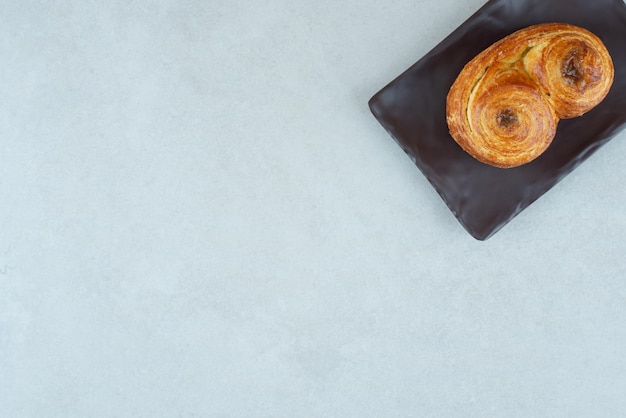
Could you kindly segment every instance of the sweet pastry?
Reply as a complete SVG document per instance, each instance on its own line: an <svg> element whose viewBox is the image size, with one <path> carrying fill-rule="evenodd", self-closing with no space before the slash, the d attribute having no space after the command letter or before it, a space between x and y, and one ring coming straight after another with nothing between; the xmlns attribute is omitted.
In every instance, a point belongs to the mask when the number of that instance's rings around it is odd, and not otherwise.
<svg viewBox="0 0 626 418"><path fill-rule="evenodd" d="M516 167L532 161L545 151L554 138L559 120L580 116L599 104L609 92L614 76L614 67L608 51L600 39L592 33L582 28L562 23L549 23L531 26L516 32L497 42L479 54L464 67L448 93L446 107L446 117L451 136L468 153L481 162L502 168Z"/></svg>

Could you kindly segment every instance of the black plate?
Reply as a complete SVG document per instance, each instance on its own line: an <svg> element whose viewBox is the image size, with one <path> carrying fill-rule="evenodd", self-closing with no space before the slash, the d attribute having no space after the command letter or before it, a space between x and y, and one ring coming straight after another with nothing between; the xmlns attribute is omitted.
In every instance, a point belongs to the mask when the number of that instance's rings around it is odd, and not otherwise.
<svg viewBox="0 0 626 418"><path fill-rule="evenodd" d="M375 95L369 102L372 113L412 159L434 187L460 222L473 237L480 240L487 239L557 183L624 127L626 120L626 7L622 0L491 0L428 54ZM615 80L610 92L602 103L584 116L560 122L554 142L543 155L527 165L507 170L495 168L478 162L463 151L450 136L445 117L445 102L448 91L464 65L481 51L496 41L519 29L535 24L548 22L560 22L573 24L590 30L602 39L611 55L615 66Z"/></svg>

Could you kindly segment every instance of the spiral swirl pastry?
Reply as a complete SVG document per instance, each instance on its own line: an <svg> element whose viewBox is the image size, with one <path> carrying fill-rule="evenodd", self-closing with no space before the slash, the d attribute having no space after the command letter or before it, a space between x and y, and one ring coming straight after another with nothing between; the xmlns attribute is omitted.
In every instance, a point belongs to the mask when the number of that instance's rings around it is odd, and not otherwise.
<svg viewBox="0 0 626 418"><path fill-rule="evenodd" d="M482 52L466 65L452 86L447 98L447 121L452 138L469 154L481 162L501 168L510 168L525 164L535 159L546 150L554 138L559 120L580 116L599 104L609 92L614 76L613 64L607 49L599 38L587 30L567 24L550 23L531 26L516 32L497 42Z"/></svg>

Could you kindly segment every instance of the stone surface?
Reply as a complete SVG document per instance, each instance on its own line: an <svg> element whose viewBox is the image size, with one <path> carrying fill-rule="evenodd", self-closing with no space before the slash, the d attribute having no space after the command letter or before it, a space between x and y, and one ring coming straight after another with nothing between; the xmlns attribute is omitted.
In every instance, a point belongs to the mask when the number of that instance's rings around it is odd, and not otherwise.
<svg viewBox="0 0 626 418"><path fill-rule="evenodd" d="M0 133L0 227L0 417L439 417L620 416L626 408L626 302L625 133L619 135L488 242L477 242L464 231L422 175L368 112L367 99L417 60L483 4L478 0L264 2L224 1L23 1L0 6Z"/></svg>

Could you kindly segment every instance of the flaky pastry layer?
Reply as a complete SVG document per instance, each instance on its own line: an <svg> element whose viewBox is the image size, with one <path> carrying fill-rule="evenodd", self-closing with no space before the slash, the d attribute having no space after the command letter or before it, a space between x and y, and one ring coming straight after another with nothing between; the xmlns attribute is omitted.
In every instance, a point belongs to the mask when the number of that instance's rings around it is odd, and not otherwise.
<svg viewBox="0 0 626 418"><path fill-rule="evenodd" d="M446 117L451 135L464 150L481 162L502 168L516 167L532 161L546 150L555 136L559 119L577 117L587 112L601 102L608 93L613 82L614 72L613 64L607 48L596 35L582 28L562 23L550 23L531 26L513 33L492 45L479 54L464 67L452 86L447 97Z"/></svg>

